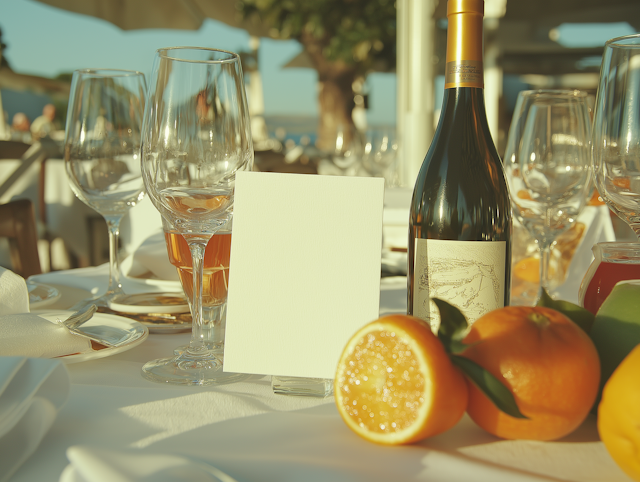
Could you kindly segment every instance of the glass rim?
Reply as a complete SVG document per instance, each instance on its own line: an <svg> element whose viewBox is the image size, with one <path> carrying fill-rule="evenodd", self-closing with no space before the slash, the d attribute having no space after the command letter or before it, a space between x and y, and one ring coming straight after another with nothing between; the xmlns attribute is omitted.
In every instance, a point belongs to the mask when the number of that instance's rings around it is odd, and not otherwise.
<svg viewBox="0 0 640 482"><path fill-rule="evenodd" d="M96 68L85 68L81 69L74 70L74 74L76 73L84 75L90 75L100 77L124 77L137 76L139 75L144 77L144 74L140 71L124 69L97 68Z"/></svg>
<svg viewBox="0 0 640 482"><path fill-rule="evenodd" d="M640 48L640 33L631 34L610 39L605 42L605 48Z"/></svg>
<svg viewBox="0 0 640 482"><path fill-rule="evenodd" d="M605 248L621 249L625 249L640 250L640 243L636 242L628 241L607 241L603 242L600 242L593 245Z"/></svg>
<svg viewBox="0 0 640 482"><path fill-rule="evenodd" d="M169 47L157 49L156 54L161 57L170 60L181 62L209 64L217 64L236 63L240 61L240 57L237 53L225 50L213 48L205 47L181 46L177 46L175 47ZM185 51L187 50L196 51L213 52L225 54L229 57L228 58L216 59L191 59L170 55L167 53L177 51Z"/></svg>
<svg viewBox="0 0 640 482"><path fill-rule="evenodd" d="M536 89L534 90L524 90L520 91L518 95L525 97L534 96L538 97L559 98L565 98L569 99L576 98L588 98L588 92L577 89Z"/></svg>

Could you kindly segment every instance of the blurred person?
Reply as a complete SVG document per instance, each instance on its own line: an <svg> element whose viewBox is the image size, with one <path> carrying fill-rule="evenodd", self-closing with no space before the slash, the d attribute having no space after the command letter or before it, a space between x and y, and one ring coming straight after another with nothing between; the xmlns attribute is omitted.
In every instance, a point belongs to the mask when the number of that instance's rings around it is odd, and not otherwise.
<svg viewBox="0 0 640 482"><path fill-rule="evenodd" d="M31 142L30 121L26 114L19 112L13 116L11 130L11 139L20 141L25 142Z"/></svg>
<svg viewBox="0 0 640 482"><path fill-rule="evenodd" d="M56 113L56 107L52 104L48 104L43 107L42 115L36 118L31 125L30 130L34 140L49 136L55 129L54 121Z"/></svg>

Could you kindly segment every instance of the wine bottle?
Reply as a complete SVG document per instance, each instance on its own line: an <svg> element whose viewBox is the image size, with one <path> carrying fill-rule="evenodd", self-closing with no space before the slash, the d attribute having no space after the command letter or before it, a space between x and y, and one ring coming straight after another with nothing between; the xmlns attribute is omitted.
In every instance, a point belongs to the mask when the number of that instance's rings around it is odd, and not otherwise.
<svg viewBox="0 0 640 482"><path fill-rule="evenodd" d="M440 298L459 308L470 323L489 311L508 305L509 298L511 262L511 223L510 200L502 164L491 137L486 117L483 94L483 28L484 0L449 0L447 7L448 24L445 90L440 119L433 139L416 180L410 210L408 254L408 313L428 321L435 331L439 323L439 311L430 298Z"/></svg>

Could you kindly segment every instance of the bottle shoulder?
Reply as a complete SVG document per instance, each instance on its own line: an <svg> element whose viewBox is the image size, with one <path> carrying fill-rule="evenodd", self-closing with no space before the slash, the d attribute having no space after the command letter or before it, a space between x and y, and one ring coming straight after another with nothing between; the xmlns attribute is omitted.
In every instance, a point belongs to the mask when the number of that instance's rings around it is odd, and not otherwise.
<svg viewBox="0 0 640 482"><path fill-rule="evenodd" d="M448 89L444 98L441 114L430 149L430 154L445 149L456 155L452 159L466 160L466 158L480 156L489 157L497 162L501 162L488 125L484 103L483 90L479 88L458 88L454 89Z"/></svg>

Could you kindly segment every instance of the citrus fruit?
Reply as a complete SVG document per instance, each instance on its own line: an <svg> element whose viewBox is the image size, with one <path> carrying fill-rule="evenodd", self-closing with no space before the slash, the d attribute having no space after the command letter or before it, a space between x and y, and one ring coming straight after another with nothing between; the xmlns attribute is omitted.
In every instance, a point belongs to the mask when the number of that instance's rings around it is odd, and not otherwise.
<svg viewBox="0 0 640 482"><path fill-rule="evenodd" d="M504 383L512 392L518 407L526 419L514 418L502 412L474 385L469 385L469 401L467 411L473 420L486 431L500 437L510 439L553 440L565 436L578 427L587 416L594 402L598 390L600 367L597 351L589 337L581 328L560 312L544 307L511 306L492 311L479 318L472 326L462 342L471 345L460 354L476 362Z"/></svg>
<svg viewBox="0 0 640 482"><path fill-rule="evenodd" d="M535 256L531 256L522 259L515 264L513 271L515 276L525 281L532 283L539 283L539 278L540 262L539 257Z"/></svg>
<svg viewBox="0 0 640 482"><path fill-rule="evenodd" d="M640 348L638 344L619 365L613 373L605 385L601 401L598 408L598 417L597 424L601 440L616 463L631 477L636 481L640 481L640 419Z"/></svg>
<svg viewBox="0 0 640 482"><path fill-rule="evenodd" d="M411 443L442 432L454 426L464 414L467 403L467 386L463 375L452 364L440 340L433 334L429 325L416 317L405 315L388 315L368 324L355 333L346 346L339 360L334 386L337 408L345 423L357 434L368 440L383 444L396 444Z"/></svg>
<svg viewBox="0 0 640 482"><path fill-rule="evenodd" d="M589 333L595 345L600 357L601 367L601 381L600 386L601 390L613 372L622 361L640 341L640 280L617 283L599 309Z"/></svg>

